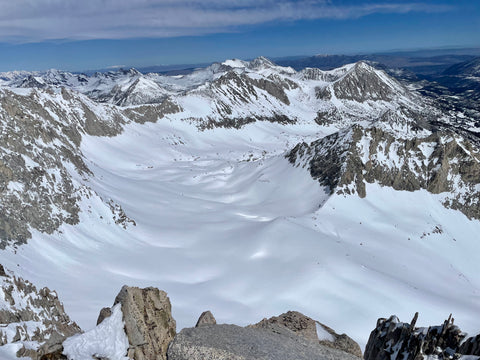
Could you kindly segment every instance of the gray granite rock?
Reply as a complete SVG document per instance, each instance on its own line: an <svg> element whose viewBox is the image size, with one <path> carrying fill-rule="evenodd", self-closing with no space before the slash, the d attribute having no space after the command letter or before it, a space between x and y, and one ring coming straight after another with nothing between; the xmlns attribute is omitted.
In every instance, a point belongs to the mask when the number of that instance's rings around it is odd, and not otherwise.
<svg viewBox="0 0 480 360"><path fill-rule="evenodd" d="M339 335L331 328L299 312L293 311L288 311L288 312L269 319L264 319L258 323L250 326L255 328L274 329L275 326L285 327L292 331L298 335L310 340L318 342L323 345L346 352L361 358L363 356L360 346L352 339L345 334ZM329 333L328 339L322 338L321 334L317 334L317 328L321 327L328 335Z"/></svg>
<svg viewBox="0 0 480 360"><path fill-rule="evenodd" d="M168 350L168 360L218 360L222 359L237 360L315 360L359 360L356 356L325 346L301 336L285 327L274 325L269 329L248 327L244 328L234 325L205 325L200 327L183 329L175 338Z"/></svg>
<svg viewBox="0 0 480 360"><path fill-rule="evenodd" d="M166 293L156 288L150 287L142 289L137 287L132 287L124 286L115 299L114 306L120 302L125 324L125 331L129 341L129 346L128 355L131 359L138 360L166 360L166 356L168 345L173 339L176 333L176 323L171 314L171 305Z"/></svg>
<svg viewBox="0 0 480 360"><path fill-rule="evenodd" d="M216 320L212 313L209 311L204 311L200 316L195 326L196 327L202 326L205 325L214 325L216 324Z"/></svg>

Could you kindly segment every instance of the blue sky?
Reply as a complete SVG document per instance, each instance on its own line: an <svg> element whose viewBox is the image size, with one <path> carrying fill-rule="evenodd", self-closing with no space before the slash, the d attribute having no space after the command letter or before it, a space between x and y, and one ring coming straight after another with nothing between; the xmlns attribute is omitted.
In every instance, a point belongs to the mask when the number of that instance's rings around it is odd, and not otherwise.
<svg viewBox="0 0 480 360"><path fill-rule="evenodd" d="M223 60L229 58L277 57L295 55L363 53L405 49L448 47L480 47L480 0L396 0L208 0L0 0L0 71L19 70L41 70L52 68L77 71L121 66L126 67L138 67L154 65L199 63Z"/></svg>

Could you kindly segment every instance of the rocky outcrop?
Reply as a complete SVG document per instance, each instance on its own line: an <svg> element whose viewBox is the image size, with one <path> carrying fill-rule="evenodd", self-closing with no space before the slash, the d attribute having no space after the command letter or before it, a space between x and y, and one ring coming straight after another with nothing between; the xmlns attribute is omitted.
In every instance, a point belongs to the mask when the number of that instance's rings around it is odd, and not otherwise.
<svg viewBox="0 0 480 360"><path fill-rule="evenodd" d="M454 357L458 359L459 355L455 355L459 351L461 342L467 336L458 327L454 325L451 316L440 326L431 326L427 328L419 328L415 327L418 316L417 312L410 324L400 322L396 316L392 316L388 319L383 318L378 320L376 328L371 333L365 349L364 360L394 360L398 359L407 360L417 360L433 354L438 359L450 359Z"/></svg>
<svg viewBox="0 0 480 360"><path fill-rule="evenodd" d="M444 206L459 210L470 218L480 219L480 193L478 189L480 174L480 158L477 144L447 129L430 133L420 128L408 127L409 131L400 136L391 129L384 129L380 123L375 126L365 127L356 124L349 129L323 138L310 144L302 143L297 145L287 156L293 164L307 168L310 172L311 176L330 189L331 193L344 194L357 194L361 197L366 197L366 183L376 183L383 186L391 187L396 190L413 191L424 189L434 194L446 193L443 202Z"/></svg>
<svg viewBox="0 0 480 360"><path fill-rule="evenodd" d="M114 136L122 131L121 125L126 122L126 118L119 110L105 105L99 115L97 104L87 97L65 89L58 92L34 89L20 94L10 90L0 89L0 165L0 248L4 248L8 245L18 245L26 243L31 236L31 230L51 234L63 224L78 224L80 209L79 203L82 198L96 197L96 194L79 181L93 175L85 163L80 147L83 134L103 136Z"/></svg>
<svg viewBox="0 0 480 360"><path fill-rule="evenodd" d="M272 329L248 327L244 328L234 325L207 325L194 328L183 329L175 338L168 350L168 360L215 360L220 359L243 360L309 360L313 359L324 360L359 360L356 356L320 344L297 334L286 327L278 326Z"/></svg>
<svg viewBox="0 0 480 360"><path fill-rule="evenodd" d="M207 325L214 325L216 324L216 320L212 313L209 311L204 311L200 316L195 326L196 327Z"/></svg>
<svg viewBox="0 0 480 360"><path fill-rule="evenodd" d="M460 354L469 355L476 355L480 356L480 334L473 337L471 337L464 341L461 345L458 351Z"/></svg>
<svg viewBox="0 0 480 360"><path fill-rule="evenodd" d="M171 314L171 305L166 293L156 288L151 287L142 289L137 287L132 287L124 286L115 299L114 305L121 304L121 308L125 325L125 332L128 338L129 344L128 356L132 359L137 360L166 360L166 355L168 346L175 336L176 332L176 324Z"/></svg>
<svg viewBox="0 0 480 360"><path fill-rule="evenodd" d="M362 356L362 352L359 345L352 339L345 334L339 335L333 329L298 312L294 311L288 311L288 312L272 318L264 319L258 323L250 326L250 327L268 329L274 331L277 326L284 327L305 338L312 341L318 342L323 345L337 349L351 354L361 358Z"/></svg>
<svg viewBox="0 0 480 360"><path fill-rule="evenodd" d="M287 311L289 312L280 315L276 317L272 317L268 319L265 318L258 323L249 326L253 328L258 328L271 329L273 324L274 328L275 327L279 326L287 328L292 331L298 335L310 340L316 341L319 340L316 329L316 321L298 312L294 311Z"/></svg>
<svg viewBox="0 0 480 360"><path fill-rule="evenodd" d="M112 315L112 311L111 308L107 307L103 307L105 308L102 308L97 319L97 321L96 325L98 325L104 321L102 320L104 320Z"/></svg>
<svg viewBox="0 0 480 360"><path fill-rule="evenodd" d="M142 124L146 122L155 122L169 114L173 114L182 111L179 105L171 99L167 98L160 103L153 105L145 105L128 108L123 109L123 113L130 119L138 123Z"/></svg>
<svg viewBox="0 0 480 360"><path fill-rule="evenodd" d="M71 320L64 310L63 306L55 292L46 288L38 289L27 280L11 275L0 266L3 271L0 280L0 322L0 344L31 342L28 348L23 348L18 351L18 356L29 356L35 359L51 350L51 347L61 343L64 339L81 331L77 324ZM38 351L32 343L39 345Z"/></svg>

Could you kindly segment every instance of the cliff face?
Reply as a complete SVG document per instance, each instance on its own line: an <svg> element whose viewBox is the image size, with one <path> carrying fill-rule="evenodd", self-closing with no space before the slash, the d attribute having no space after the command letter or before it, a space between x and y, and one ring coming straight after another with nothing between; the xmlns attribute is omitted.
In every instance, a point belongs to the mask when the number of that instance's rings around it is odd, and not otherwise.
<svg viewBox="0 0 480 360"><path fill-rule="evenodd" d="M117 109L105 105L102 109L85 96L63 89L57 92L46 90L42 91L34 89L22 91L0 90L0 248L26 243L31 236L32 230L50 234L57 230L63 223L76 225L79 221L80 203L82 199L98 196L86 184L86 179L92 175L80 150L83 135L111 136L119 134L122 130L122 126L128 119ZM106 200L104 205L112 209L112 218L115 214L115 204L108 204Z"/></svg>
<svg viewBox="0 0 480 360"><path fill-rule="evenodd" d="M293 164L307 168L313 178L317 179L323 185L328 187L332 193L343 194L358 194L361 198L366 196L365 183L375 183L402 191L414 191L423 189L435 194L444 194L443 203L446 207L460 210L470 218L480 219L480 190L478 182L480 175L480 157L478 147L475 143L467 138L448 130L429 132L412 129L409 137L402 137L379 126L365 127L354 125L350 129L331 135L309 144L303 143L296 146L287 156Z"/></svg>

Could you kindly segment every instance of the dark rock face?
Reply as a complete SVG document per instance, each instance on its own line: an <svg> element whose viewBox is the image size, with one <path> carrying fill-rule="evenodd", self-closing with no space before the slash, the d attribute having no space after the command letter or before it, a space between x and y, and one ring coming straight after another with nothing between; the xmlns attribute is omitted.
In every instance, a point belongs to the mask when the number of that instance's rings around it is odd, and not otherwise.
<svg viewBox="0 0 480 360"><path fill-rule="evenodd" d="M366 183L376 183L399 190L412 191L424 189L434 194L449 193L444 201L444 206L459 210L470 218L480 219L480 193L476 190L480 177L480 159L477 145L467 138L448 130L435 131L429 135L411 127L411 137L405 138L399 137L379 126L365 128L359 125L353 125L350 129L325 137L310 144L300 143L286 157L297 166L308 168L312 177L319 180L320 184L329 188L331 193L346 194L358 194L361 198L366 196Z"/></svg>
<svg viewBox="0 0 480 360"><path fill-rule="evenodd" d="M458 351L461 343L465 335L457 326L453 325L453 320L450 316L441 326L433 326L426 328L415 328L418 312L410 324L399 322L398 317L392 316L388 319L378 319L376 330L373 330L366 346L364 360L397 360L395 359L410 360L421 359L426 355L435 355L440 359L451 359Z"/></svg>
<svg viewBox="0 0 480 360"><path fill-rule="evenodd" d="M110 307L106 307L102 308L97 319L97 321L96 325L98 325L104 321L102 320L104 320L112 315L112 311Z"/></svg>
<svg viewBox="0 0 480 360"><path fill-rule="evenodd" d="M216 324L216 320L213 315L210 311L204 311L200 316L195 326L196 327L207 325L214 325Z"/></svg>
<svg viewBox="0 0 480 360"><path fill-rule="evenodd" d="M0 276L3 277L8 277L8 275L7 275L3 266L3 265L0 264Z"/></svg>
<svg viewBox="0 0 480 360"><path fill-rule="evenodd" d="M457 351L461 354L468 355L479 355L480 357L480 334L476 336L468 338L460 347L461 348Z"/></svg>
<svg viewBox="0 0 480 360"><path fill-rule="evenodd" d="M314 359L323 360L358 360L358 357L329 347L323 346L316 341L312 341L296 334L292 331L285 327L277 326L273 329L253 328L249 327L245 328L233 325L207 325L196 328L183 329L175 338L168 350L168 360L216 360L220 359L241 360L310 360Z"/></svg>
<svg viewBox="0 0 480 360"><path fill-rule="evenodd" d="M361 103L370 100L376 101L379 100L390 101L398 93L406 94L406 89L399 83L385 74L384 78L371 66L363 62L359 62L354 65L352 69L341 78L325 89L317 93L317 97L325 99L329 99L333 96L339 99L350 100L356 101Z"/></svg>
<svg viewBox="0 0 480 360"><path fill-rule="evenodd" d="M277 317L273 317L269 319L264 319L258 323L249 326L255 328L260 328L274 330L278 327L285 327L302 337L319 343L326 346L346 352L361 358L362 356L362 352L359 345L352 339L345 334L339 335L333 329L298 312L294 311L289 311L289 312L282 314ZM324 331L330 335L328 339L321 338L322 334L317 334L317 327L321 327Z"/></svg>
<svg viewBox="0 0 480 360"><path fill-rule="evenodd" d="M181 111L182 110L178 104L172 100L167 98L160 103L152 105L143 105L132 108L127 108L123 109L123 113L130 119L138 123L142 124L146 122L155 122L159 119L163 118L168 114L173 114Z"/></svg>
<svg viewBox="0 0 480 360"><path fill-rule="evenodd" d="M204 121L197 119L197 120L201 121L198 127L201 130L212 129L220 127L221 128L232 128L239 129L243 127L244 125L258 121L266 121L274 123L287 124L292 124L296 122L284 115L275 114L270 117L262 117L262 116L242 118L224 118L220 121L209 117Z"/></svg>
<svg viewBox="0 0 480 360"><path fill-rule="evenodd" d="M114 305L120 303L125 324L125 332L128 338L130 346L128 351L128 355L131 359L138 360L166 360L167 349L176 334L176 324L171 314L171 306L170 301L165 292L153 287L141 289L137 287L132 287L124 286L115 299Z"/></svg>

